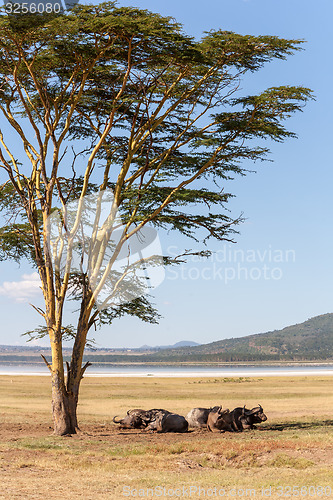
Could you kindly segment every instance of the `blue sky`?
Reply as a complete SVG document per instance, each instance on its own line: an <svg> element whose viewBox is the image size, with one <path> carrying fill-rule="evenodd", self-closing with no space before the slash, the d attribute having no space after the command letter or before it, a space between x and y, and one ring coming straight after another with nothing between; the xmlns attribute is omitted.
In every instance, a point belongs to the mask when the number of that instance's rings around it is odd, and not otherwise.
<svg viewBox="0 0 333 500"><path fill-rule="evenodd" d="M276 329L305 320L313 316L333 311L332 221L333 205L331 193L333 182L331 151L331 77L330 54L332 47L330 34L333 6L331 0L321 0L316 3L297 0L210 0L202 1L121 0L118 5L133 5L176 18L190 35L199 37L203 31L220 28L244 34L268 34L288 38L305 39L304 50L284 61L273 62L247 79L243 86L243 94L257 92L271 86L284 85L301 85L312 88L317 99L288 121L287 128L298 134L298 139L289 139L283 144L268 144L272 152L270 157L274 162L256 164L257 172L234 180L226 188L237 196L229 202L229 208L235 216L242 212L246 218L234 245L213 242L209 247L217 254L205 263L189 262L185 267L166 272L166 279L154 292L155 302L163 317L158 325L147 325L136 319L122 319L94 334L98 345L112 347L169 344L186 339L202 343ZM18 287L22 293L22 275L29 293L34 286L34 270L23 264L19 267L9 263L0 263L0 311L1 315L0 344L24 344L21 333L39 324L39 318L26 300L16 301L12 292ZM160 236L163 248L171 252L191 245L172 234ZM244 167L253 168L253 164L244 163ZM69 312L65 317L71 321Z"/></svg>

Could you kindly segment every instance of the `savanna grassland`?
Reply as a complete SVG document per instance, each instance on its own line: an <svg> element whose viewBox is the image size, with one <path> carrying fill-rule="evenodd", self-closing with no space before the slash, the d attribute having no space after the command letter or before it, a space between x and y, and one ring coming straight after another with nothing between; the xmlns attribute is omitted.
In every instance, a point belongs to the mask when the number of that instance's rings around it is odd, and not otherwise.
<svg viewBox="0 0 333 500"><path fill-rule="evenodd" d="M332 378L323 376L310 377L220 378L85 378L83 382L79 410L80 433L71 437L56 437L52 435L49 377L0 376L0 499L52 499L191 498L218 498L219 490L230 498L263 498L262 487L269 498L328 498L331 487L333 496L333 401ZM121 431L112 421L113 415L123 415L129 408L165 408L185 415L192 407L220 404L231 409L246 403L249 408L261 403L268 417L267 421L256 430L239 433L212 434L207 431L192 431L187 434L158 434L135 430Z"/></svg>

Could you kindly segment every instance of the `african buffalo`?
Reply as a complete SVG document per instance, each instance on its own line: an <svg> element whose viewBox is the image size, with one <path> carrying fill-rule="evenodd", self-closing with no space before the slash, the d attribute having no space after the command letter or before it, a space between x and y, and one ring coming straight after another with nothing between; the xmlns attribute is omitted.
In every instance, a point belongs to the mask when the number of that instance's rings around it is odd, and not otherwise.
<svg viewBox="0 0 333 500"><path fill-rule="evenodd" d="M128 410L126 417L117 421L115 416L112 421L117 424L120 424L120 428L125 429L132 429L130 428L139 429L143 429L147 427L155 418L157 414L165 414L170 413L166 410L162 409L152 409L148 410L138 409L134 409L132 410Z"/></svg>
<svg viewBox="0 0 333 500"><path fill-rule="evenodd" d="M235 424L240 431L247 429L256 429L255 423L260 423L267 420L267 416L264 413L260 404L259 406L251 409L246 409L246 405L243 408L239 407L235 408L232 413L234 413L234 418Z"/></svg>
<svg viewBox="0 0 333 500"><path fill-rule="evenodd" d="M246 425L250 427L245 427L243 428L248 428L255 429L256 427L254 424L263 422L267 420L267 416L265 414L261 405L259 403L258 407L252 408L251 410L247 410L244 406L246 418Z"/></svg>
<svg viewBox="0 0 333 500"><path fill-rule="evenodd" d="M207 420L207 427L211 432L215 432L234 431L232 424L232 417L231 413L228 409L222 410L222 407L217 409L209 412Z"/></svg>
<svg viewBox="0 0 333 500"><path fill-rule="evenodd" d="M214 406L216 407L208 408L200 408L202 407L190 409L190 411L185 418L188 421L189 427L206 428L208 416L211 411L216 411L222 407L220 406Z"/></svg>
<svg viewBox="0 0 333 500"><path fill-rule="evenodd" d="M120 424L120 428L125 429L136 428L134 429L142 428L146 427L145 423L146 411L142 409L135 409L127 411L126 417L117 421L115 417L117 416L113 417L113 422L117 424Z"/></svg>
<svg viewBox="0 0 333 500"><path fill-rule="evenodd" d="M178 432L180 433L187 432L188 428L188 423L186 419L182 416L177 414L171 413L164 413L160 412L156 414L155 420L154 420L148 425L147 430L155 430L160 433L171 432Z"/></svg>
<svg viewBox="0 0 333 500"><path fill-rule="evenodd" d="M238 407L231 411L219 409L217 411L213 411L209 413L207 421L207 426L210 431L215 432L222 432L226 431L235 432L241 432L246 429L254 429L255 427L254 423L259 423L268 419L263 412L261 405L251 410L246 409L246 407Z"/></svg>

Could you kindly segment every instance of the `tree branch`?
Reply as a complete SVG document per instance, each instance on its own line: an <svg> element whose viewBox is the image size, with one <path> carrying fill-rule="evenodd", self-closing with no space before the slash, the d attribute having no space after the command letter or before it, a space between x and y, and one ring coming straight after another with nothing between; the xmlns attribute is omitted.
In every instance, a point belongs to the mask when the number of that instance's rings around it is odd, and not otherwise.
<svg viewBox="0 0 333 500"><path fill-rule="evenodd" d="M80 376L80 380L82 379L85 372L88 367L92 365L92 363L88 361L81 369Z"/></svg>
<svg viewBox="0 0 333 500"><path fill-rule="evenodd" d="M41 356L46 365L49 369L52 375L52 367L48 361L46 359L42 353Z"/></svg>

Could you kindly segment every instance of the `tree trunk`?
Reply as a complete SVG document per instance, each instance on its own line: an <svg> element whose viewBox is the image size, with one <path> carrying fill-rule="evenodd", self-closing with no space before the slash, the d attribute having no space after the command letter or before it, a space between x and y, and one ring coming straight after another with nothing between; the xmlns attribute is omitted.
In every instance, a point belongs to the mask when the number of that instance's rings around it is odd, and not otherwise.
<svg viewBox="0 0 333 500"><path fill-rule="evenodd" d="M78 429L77 416L77 408L79 387L77 389L76 394L67 391L64 382L58 372L52 373L52 407L54 426L54 433L61 436L76 433Z"/></svg>
<svg viewBox="0 0 333 500"><path fill-rule="evenodd" d="M52 406L54 426L54 433L58 435L75 434L79 429L77 417L77 409L80 384L86 368L92 364L88 362L82 367L81 365L82 361L82 357L78 359L75 356L75 349L70 366L67 362L67 368L68 372L67 377L67 383L64 382L63 373L55 372L52 371Z"/></svg>
<svg viewBox="0 0 333 500"><path fill-rule="evenodd" d="M75 381L71 377L71 371L67 363L68 374L66 384L63 361L61 336L57 335L55 341L51 342L52 354L52 366L44 359L48 366L51 372L52 384L52 408L54 427L54 433L61 436L76 433L78 429L77 416L77 407L80 381L82 377Z"/></svg>
<svg viewBox="0 0 333 500"><path fill-rule="evenodd" d="M52 375L52 407L54 426L54 433L61 436L63 435L74 434L79 430L77 418L77 408L80 384L87 367L91 365L89 362L82 366L83 356L88 330L89 313L85 306L86 302L83 301L71 358L71 363L66 362L67 368L67 382L65 380L61 333L59 328L58 335L53 336L55 342L51 342L52 354L52 367L47 363Z"/></svg>

